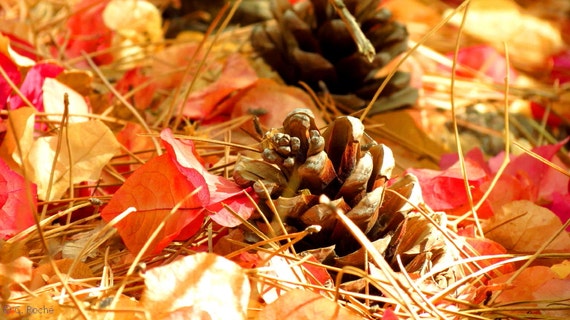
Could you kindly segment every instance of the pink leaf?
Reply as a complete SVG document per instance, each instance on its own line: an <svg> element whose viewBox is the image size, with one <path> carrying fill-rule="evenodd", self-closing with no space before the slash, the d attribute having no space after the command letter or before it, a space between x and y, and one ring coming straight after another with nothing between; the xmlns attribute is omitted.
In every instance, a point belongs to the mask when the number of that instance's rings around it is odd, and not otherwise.
<svg viewBox="0 0 570 320"><path fill-rule="evenodd" d="M234 182L226 178L211 174L206 170L195 155L194 144L189 140L184 141L175 139L170 129L166 129L161 132L161 137L165 144L168 153L176 164L181 172L191 181L198 175L205 180L210 196L208 210L212 211L213 215L211 216L214 221L224 226L232 227L241 224L240 220L234 217L234 215L222 207L222 202L229 206L244 219L248 219L254 209L248 197L244 194L244 190Z"/></svg>
<svg viewBox="0 0 570 320"><path fill-rule="evenodd" d="M485 75L495 82L498 83L503 83L506 75L507 66L505 57L495 49L493 47L486 45L478 45L476 46L466 47L459 50L457 58L458 69L456 70L456 74L462 77L473 78L478 77L476 71ZM510 68L509 70L510 82L514 81L518 75L514 69ZM454 54L449 52L448 58L453 59ZM461 68L461 66L469 68L469 69Z"/></svg>
<svg viewBox="0 0 570 320"><path fill-rule="evenodd" d="M44 111L43 102L43 92L42 88L44 83L45 78L54 78L62 72L64 68L58 65L51 63L41 63L34 66L29 70L20 88L22 93L32 104L38 111L42 112ZM9 104L11 109L16 109L26 105L20 97L20 96L14 94L9 99Z"/></svg>

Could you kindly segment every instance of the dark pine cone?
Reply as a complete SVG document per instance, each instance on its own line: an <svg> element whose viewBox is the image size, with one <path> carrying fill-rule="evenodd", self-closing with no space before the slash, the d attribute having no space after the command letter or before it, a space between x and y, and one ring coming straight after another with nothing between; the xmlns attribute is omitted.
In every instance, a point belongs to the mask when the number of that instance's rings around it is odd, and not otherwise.
<svg viewBox="0 0 570 320"><path fill-rule="evenodd" d="M350 232L338 219L333 207L340 209L362 230L393 267L397 270L396 255L400 255L404 265L409 272L418 271L428 261L432 262L440 257L443 252L443 245L434 226L423 216L413 210L413 206L422 202L421 190L415 177L409 174L395 182L390 180L392 170L395 164L392 152L387 146L375 142L365 133L363 124L359 119L349 116L339 117L322 132L316 127L313 114L308 109L296 109L285 118L283 128L272 130L266 133L261 160L239 156L234 171L234 180L243 187L252 186L259 196L267 204L272 201L281 219L291 231L302 230L312 225L319 225L322 231L304 238L296 247L301 250L313 249L334 246L334 253L340 257L328 262L340 266L347 265L362 266L364 262L364 253ZM319 201L320 195L326 195L334 206ZM266 204L264 213L271 218L272 211ZM434 220L443 222L444 216L434 215Z"/></svg>
<svg viewBox="0 0 570 320"><path fill-rule="evenodd" d="M404 25L391 20L391 13L386 9L378 9L380 0L343 0L346 7L355 18L364 34L374 47L377 53L371 61L360 53L345 23L338 15L328 0L318 0L302 1L293 6L286 0L274 0L274 13L277 23L269 23L256 27L252 33L252 45L270 66L276 70L288 84L297 84L300 80L306 83L316 91L320 91L319 82L324 82L328 90L337 96L337 101L356 109L362 107L366 100L370 100L385 78L375 76L377 71L407 49L407 31ZM409 86L410 76L403 72L397 72L383 91L371 113L412 104L417 100L417 91Z"/></svg>

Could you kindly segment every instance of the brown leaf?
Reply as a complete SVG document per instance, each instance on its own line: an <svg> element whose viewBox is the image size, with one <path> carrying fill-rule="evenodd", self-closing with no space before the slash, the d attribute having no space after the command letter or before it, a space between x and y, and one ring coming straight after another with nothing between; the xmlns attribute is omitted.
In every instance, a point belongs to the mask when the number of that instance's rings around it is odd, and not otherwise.
<svg viewBox="0 0 570 320"><path fill-rule="evenodd" d="M484 225L484 230L490 230L484 234L490 239L502 244L506 249L518 252L522 252L533 253L541 247L549 237L559 230L562 226L560 219L551 211L543 207L539 206L528 200L519 200L506 204L491 218ZM567 233L563 232L547 247L545 252L568 252L570 249L570 237Z"/></svg>
<svg viewBox="0 0 570 320"><path fill-rule="evenodd" d="M360 319L362 318L331 300L328 299L319 294L309 291L299 289L295 289L288 292L280 297L279 299L265 307L260 313L258 317L259 320L287 319L290 320L313 319L331 320L336 319L341 320Z"/></svg>
<svg viewBox="0 0 570 320"><path fill-rule="evenodd" d="M145 308L153 314L153 319L173 318L175 314L180 319L245 319L247 312L247 308L250 295L250 286L244 270L235 263L217 255L206 253L199 253L181 259L164 266L157 267L148 271L145 275L145 290L141 301Z"/></svg>
<svg viewBox="0 0 570 320"><path fill-rule="evenodd" d="M80 279L93 278L94 275L89 266L82 262L77 262L72 270L71 267L73 265L74 259L63 259L54 261L61 274L65 274L74 279ZM34 269L30 287L30 289L35 290L47 284L52 284L60 281L55 272L50 262L47 262Z"/></svg>

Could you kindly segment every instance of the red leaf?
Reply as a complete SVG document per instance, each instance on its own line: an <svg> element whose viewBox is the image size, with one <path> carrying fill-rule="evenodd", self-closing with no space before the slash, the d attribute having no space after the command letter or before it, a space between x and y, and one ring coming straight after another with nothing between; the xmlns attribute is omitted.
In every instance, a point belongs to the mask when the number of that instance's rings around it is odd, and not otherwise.
<svg viewBox="0 0 570 320"><path fill-rule="evenodd" d="M26 189L27 185L23 177L10 169L3 159L0 159L0 239L7 239L35 224L33 208L37 205L37 193L35 184L29 183L32 195L32 202L29 202Z"/></svg>
<svg viewBox="0 0 570 320"><path fill-rule="evenodd" d="M148 82L151 78L143 74L143 71L137 67L126 72L121 79L117 82L116 87L118 92L124 95L136 88ZM157 86L155 82L150 82L150 85L146 85L143 90L139 90L135 92L132 98L132 103L136 108L140 110L144 110L150 107L153 97L155 91Z"/></svg>
<svg viewBox="0 0 570 320"><path fill-rule="evenodd" d="M244 88L254 83L257 79L257 75L255 71L249 64L246 58L239 54L233 54L227 57L225 65L219 78L213 83L207 87L191 94L186 102L183 106L184 109L183 114L188 117L194 119L210 119L215 115L219 114L222 110L213 111L219 103L229 95L236 90Z"/></svg>
<svg viewBox="0 0 570 320"><path fill-rule="evenodd" d="M427 169L410 169L406 172L416 175L422 187L422 193L425 201L433 210L450 210L455 209L467 203L467 198L465 190L464 183L459 164L459 161L443 171L438 171ZM465 163L469 184L478 187L488 178L485 170L476 162L470 159L465 159Z"/></svg>
<svg viewBox="0 0 570 320"><path fill-rule="evenodd" d="M158 252L179 236L183 229L197 231L201 224L205 213L203 207L209 203L209 196L205 181L199 173L195 172L191 181L187 177L193 169L186 169L186 174L181 173L169 155L166 154L152 159L133 173L116 193L100 214L105 221L110 221L130 207L136 208L137 212L132 213L115 225L127 247L132 252L139 252L151 234L178 203L182 202L181 208L168 219L164 228L150 246L150 252ZM193 192L197 193L189 198L186 197Z"/></svg>
<svg viewBox="0 0 570 320"><path fill-rule="evenodd" d="M17 66L10 58L5 55L0 53L0 65L4 70L8 76L8 77L14 84L19 85L21 80L21 76ZM12 89L6 80L2 77L0 77L0 110L5 109L6 105L8 99L7 98L12 90Z"/></svg>
<svg viewBox="0 0 570 320"><path fill-rule="evenodd" d="M69 58L81 57L81 52L91 53L107 49L111 46L112 38L112 31L104 25L102 14L109 1L93 0L83 0L75 5L73 9L73 13L67 22L67 31L70 33L59 40L60 45L65 44L65 55ZM93 57L94 62L99 65L106 64L112 62L113 58L111 53L104 53Z"/></svg>
<svg viewBox="0 0 570 320"><path fill-rule="evenodd" d="M386 308L382 317L382 320L397 320L399 319L392 309L388 308Z"/></svg>
<svg viewBox="0 0 570 320"><path fill-rule="evenodd" d="M54 78L62 72L64 68L58 65L50 63L41 63L34 66L29 70L20 88L21 93L27 98L38 111L42 112L44 111L43 102L43 91L42 89L45 78ZM26 105L20 97L20 96L14 94L9 99L9 104L11 109L16 109Z"/></svg>
<svg viewBox="0 0 570 320"><path fill-rule="evenodd" d="M181 172L191 181L197 178L197 175L204 179L210 195L210 199L207 209L213 213L211 217L214 221L223 226L232 227L239 225L242 222L221 205L224 203L229 206L239 215L247 220L255 208L249 199L244 193L244 190L234 182L223 177L211 174L206 170L195 155L195 150L192 141L175 139L170 129L166 129L161 132L161 137L169 154ZM254 193L249 193L254 197Z"/></svg>
<svg viewBox="0 0 570 320"><path fill-rule="evenodd" d="M563 84L570 81L570 49L568 49L552 56L550 61L551 67L551 72L550 76L552 81L557 81L561 84Z"/></svg>
<svg viewBox="0 0 570 320"><path fill-rule="evenodd" d="M549 209L559 217L563 224L570 219L570 194L561 194L557 192L552 194L552 202L546 207ZM570 226L566 227L566 231L570 232Z"/></svg>

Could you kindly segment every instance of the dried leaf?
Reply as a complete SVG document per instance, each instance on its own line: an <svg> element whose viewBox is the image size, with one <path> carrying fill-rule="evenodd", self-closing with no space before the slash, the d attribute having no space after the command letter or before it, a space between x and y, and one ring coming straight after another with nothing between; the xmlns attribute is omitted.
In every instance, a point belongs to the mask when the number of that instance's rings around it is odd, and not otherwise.
<svg viewBox="0 0 570 320"><path fill-rule="evenodd" d="M161 132L161 137L169 154L170 155L180 171L190 179L194 179L196 175L200 175L205 179L207 190L209 193L209 201L204 204L210 212L213 212L212 219L221 225L229 227L233 227L241 224L241 220L237 218L227 209L222 206L222 202L231 208L244 219L248 219L254 210L254 206L244 193L244 190L234 182L223 177L211 174L202 165L196 156L193 143L189 140L184 141L175 139L170 129L166 129ZM251 195L255 198L255 194Z"/></svg>
<svg viewBox="0 0 570 320"><path fill-rule="evenodd" d="M486 45L476 45L459 49L457 60L458 69L456 73L457 76L469 78L480 78L479 74L475 73L474 71L486 76L494 82L504 84L508 69L509 80L513 83L519 74L511 67L507 68L507 63L505 57L495 49L493 47ZM451 59L453 59L455 53L451 53L446 56ZM467 67L467 70L462 70L462 67Z"/></svg>
<svg viewBox="0 0 570 320"><path fill-rule="evenodd" d="M537 205L527 200L520 200L509 203L503 206L501 211L495 213L484 225L484 230L491 230L484 233L488 238L501 244L509 250L523 253L533 253L541 247L549 237L559 230L563 226L559 218L549 210L543 207ZM568 252L570 249L570 237L567 233L563 232L548 246L544 252Z"/></svg>
<svg viewBox="0 0 570 320"><path fill-rule="evenodd" d="M69 123L84 122L90 120L86 116L90 114L90 111L85 98L72 89L53 78L46 78L43 83L42 87L43 95L43 105L44 111L48 114L53 114L46 117L52 121L57 122L61 121L64 110L64 94L67 94L69 103L68 106L68 112L70 115L68 118ZM86 115L84 117L79 115Z"/></svg>
<svg viewBox="0 0 570 320"><path fill-rule="evenodd" d="M43 83L46 78L54 78L63 71L63 67L52 63L41 63L33 66L28 72L20 87L21 92L31 103L37 110L42 112L44 111L43 100ZM8 102L11 109L16 109L26 105L19 95L14 94L9 98Z"/></svg>
<svg viewBox="0 0 570 320"><path fill-rule="evenodd" d="M109 1L91 0L82 0L74 5L73 10L74 14L67 20L67 28L69 34L58 39L58 44L64 45L64 51L67 58L72 58L81 57L82 52L91 53L108 49L111 45L113 32L104 24L102 14ZM107 64L113 61L113 57L111 53L101 53L93 57L94 62L99 65ZM77 65L87 67L87 63L82 61Z"/></svg>
<svg viewBox="0 0 570 320"><path fill-rule="evenodd" d="M257 75L254 69L250 66L248 61L241 54L233 54L227 57L224 67L218 79L212 84L201 90L191 93L183 106L183 114L188 117L194 119L209 119L214 115L219 113L215 110L219 103L234 91L248 87L257 80Z"/></svg>
<svg viewBox="0 0 570 320"><path fill-rule="evenodd" d="M134 207L137 211L124 218L115 226L128 249L134 253L138 253L149 239L149 237L176 205L181 204L180 208L166 220L166 224L151 244L148 254L160 251L181 234L185 228L188 236L193 235L200 227L205 213L203 208L209 201L209 195L204 178L196 170L192 180L188 179L188 176L181 173L169 155L165 154L151 159L131 175L114 195L109 203L100 214L105 221L110 221L130 207Z"/></svg>
<svg viewBox="0 0 570 320"><path fill-rule="evenodd" d="M337 303L315 292L298 289L294 289L286 293L274 302L268 305L262 310L258 316L258 320L267 320L288 319L292 320L311 319L320 319L327 320L340 319L344 320L355 319L361 319L361 317L342 307Z"/></svg>
<svg viewBox="0 0 570 320"><path fill-rule="evenodd" d="M236 264L222 257L207 253L198 253L183 258L167 265L154 268L145 273L145 290L141 301L144 307L151 312L156 319L172 319L176 317L180 319L246 319L247 309L250 296L250 288L249 281L243 269Z"/></svg>
<svg viewBox="0 0 570 320"><path fill-rule="evenodd" d="M34 129L34 120L35 110L30 107L23 107L11 112L9 121L6 125L7 127L7 131L0 147L0 155L11 168L19 168L23 163L23 162L20 156L20 149L24 159L26 159L34 141L33 139Z"/></svg>
<svg viewBox="0 0 570 320"><path fill-rule="evenodd" d="M463 28L466 33L493 45L499 50L503 50L503 43L507 43L511 57L511 61L520 66L537 70L544 67L544 63L548 57L562 48L563 42L560 32L555 26L546 21L524 12L520 6L513 0L473 0L470 4L469 11ZM453 25L459 26L462 14L457 14L450 21Z"/></svg>
<svg viewBox="0 0 570 320"><path fill-rule="evenodd" d="M31 280L32 276L32 268L33 262L26 257L22 256L10 261L4 261L0 262L0 286L12 283L24 283Z"/></svg>
<svg viewBox="0 0 570 320"><path fill-rule="evenodd" d="M60 259L60 260L53 261L61 273L75 279L90 279L95 277L88 265L82 262L76 262L73 269L70 268L74 263L74 259ZM60 281L53 268L51 263L47 262L42 264L33 270L33 274L30 285L30 290L35 290L47 284L52 284Z"/></svg>
<svg viewBox="0 0 570 320"><path fill-rule="evenodd" d="M36 186L31 183L26 183L25 179L17 173L11 170L5 162L0 157L0 239L7 239L35 224L35 220L34 216L35 212L34 208L37 204L36 191ZM28 196L27 187L30 193L31 199Z"/></svg>
<svg viewBox="0 0 570 320"><path fill-rule="evenodd" d="M261 123L268 128L277 128L282 126L283 119L293 110L299 108L308 108L317 114L317 110L309 95L297 87L281 85L273 80L263 78L258 80L249 87L241 91L235 96L223 104L229 106L220 107L220 109L227 109L231 108L232 119L244 115L257 115ZM317 124L321 127L321 122Z"/></svg>
<svg viewBox="0 0 570 320"><path fill-rule="evenodd" d="M119 145L110 129L102 122L98 120L69 124L67 128L67 133L64 132L60 150L54 168L52 166L58 144L58 136L49 136L38 138L33 144L26 161L26 165L32 179L38 186L38 195L41 199L48 200L60 199L71 183L77 183L88 180L98 180L102 169L118 150ZM50 176L53 168L53 181L50 182ZM51 193L47 193L51 182ZM70 150L66 150L69 144ZM72 175L70 178L70 170Z"/></svg>

